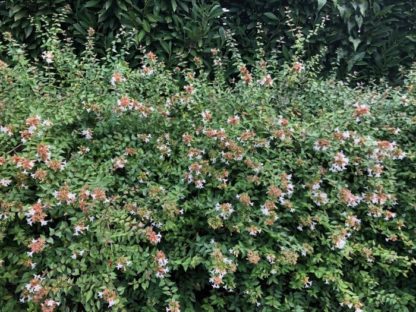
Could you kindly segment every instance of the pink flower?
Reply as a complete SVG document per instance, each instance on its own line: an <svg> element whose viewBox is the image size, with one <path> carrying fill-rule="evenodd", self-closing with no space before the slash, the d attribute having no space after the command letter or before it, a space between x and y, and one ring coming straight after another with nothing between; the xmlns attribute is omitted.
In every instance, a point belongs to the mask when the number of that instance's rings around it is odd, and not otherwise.
<svg viewBox="0 0 416 312"><path fill-rule="evenodd" d="M361 116L362 117L368 115L370 115L370 110L369 106L361 104L356 103L354 106L355 108L354 115L357 119L357 121L359 121Z"/></svg>
<svg viewBox="0 0 416 312"><path fill-rule="evenodd" d="M356 195L352 194L352 192L346 188L344 188L340 190L340 198L347 206L354 207L358 205L361 202L362 198L361 196Z"/></svg>
<svg viewBox="0 0 416 312"><path fill-rule="evenodd" d="M191 95L195 93L195 89L191 83L190 85L184 86L184 90L189 94Z"/></svg>
<svg viewBox="0 0 416 312"><path fill-rule="evenodd" d="M32 250L27 254L31 257L34 255L32 254L40 253L45 247L45 241L43 238L39 238L37 239L33 239L29 245L30 250Z"/></svg>
<svg viewBox="0 0 416 312"><path fill-rule="evenodd" d="M32 205L31 209L25 214L27 219L27 223L30 225L37 222L41 223L41 225L46 225L48 221L45 220L46 216L47 216L43 209L47 208L42 204L40 200L39 201Z"/></svg>
<svg viewBox="0 0 416 312"><path fill-rule="evenodd" d="M109 307L111 307L117 303L117 295L114 291L107 288L100 292L98 293L98 297L101 298L108 303Z"/></svg>
<svg viewBox="0 0 416 312"><path fill-rule="evenodd" d="M119 84L125 81L125 79L120 72L115 72L112 76L111 81L110 81L113 86L116 86L114 85Z"/></svg>
<svg viewBox="0 0 416 312"><path fill-rule="evenodd" d="M234 116L229 117L227 121L227 123L231 125L235 125L239 124L240 120L240 117L238 115L234 115Z"/></svg>
<svg viewBox="0 0 416 312"><path fill-rule="evenodd" d="M314 149L316 151L326 151L330 146L330 141L329 141L325 139L318 139L314 144L313 150Z"/></svg>
<svg viewBox="0 0 416 312"><path fill-rule="evenodd" d="M123 112L128 111L126 110L131 110L133 108L133 104L130 98L126 96L122 97L117 101L118 109Z"/></svg>
<svg viewBox="0 0 416 312"><path fill-rule="evenodd" d="M203 120L204 123L208 122L212 120L212 115L210 111L206 110L201 113Z"/></svg>
<svg viewBox="0 0 416 312"><path fill-rule="evenodd" d="M156 253L155 257L156 267L156 277L161 278L162 278L169 272L169 268L167 267L168 261L168 260L166 257L164 252L160 250L159 249Z"/></svg>
<svg viewBox="0 0 416 312"><path fill-rule="evenodd" d="M299 62L295 62L293 65L293 70L298 73L302 72L306 69L305 68L303 64Z"/></svg>
<svg viewBox="0 0 416 312"><path fill-rule="evenodd" d="M146 236L149 241L152 245L156 245L157 244L161 241L162 235L160 233L156 233L152 228L153 227L147 227L146 230Z"/></svg>
<svg viewBox="0 0 416 312"><path fill-rule="evenodd" d="M349 164L349 159L345 156L343 152L341 151L342 152L338 152L334 157L334 161L330 169L333 172L337 172L345 170L347 165Z"/></svg>

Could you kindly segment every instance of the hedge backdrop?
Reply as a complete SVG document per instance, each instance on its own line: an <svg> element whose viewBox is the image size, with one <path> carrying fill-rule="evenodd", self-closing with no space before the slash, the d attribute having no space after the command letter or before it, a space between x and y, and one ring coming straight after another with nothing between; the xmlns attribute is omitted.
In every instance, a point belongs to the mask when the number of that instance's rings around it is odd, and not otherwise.
<svg viewBox="0 0 416 312"><path fill-rule="evenodd" d="M332 68L334 64L338 64L337 74L339 78L345 78L348 74L356 72L356 79L367 80L372 78L387 77L390 81L399 82L401 77L399 70L400 65L407 67L416 57L416 0L233 0L179 0L91 0L87 1L75 0L9 0L0 2L0 32L10 31L16 39L27 44L33 57L40 54L41 35L36 34L34 25L39 25L42 17L50 18L65 7L71 11L66 22L66 31L79 43L85 41L89 26L98 32L98 53L102 55L108 49L122 25L129 29L135 29L135 37L137 45L145 45L156 52L169 66L176 66L182 61L189 61L196 56L201 57L210 67L209 60L210 49L215 47L220 48L224 46L225 36L224 31L227 27L233 31L248 64L253 56L256 44L256 23L261 22L264 28L268 51L278 46L282 52L279 57L289 59L291 54L290 47L294 40L287 16L291 18L292 25L301 27L305 32L309 30L325 16L329 18L322 33L312 38L308 45L308 53L313 54L324 46L328 51L324 68ZM133 65L138 64L137 53L132 50L131 61Z"/></svg>

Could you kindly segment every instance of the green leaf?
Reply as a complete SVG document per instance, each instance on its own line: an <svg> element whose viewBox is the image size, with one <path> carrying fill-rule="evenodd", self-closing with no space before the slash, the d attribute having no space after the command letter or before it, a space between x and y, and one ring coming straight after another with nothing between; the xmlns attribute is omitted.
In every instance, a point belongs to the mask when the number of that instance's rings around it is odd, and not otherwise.
<svg viewBox="0 0 416 312"><path fill-rule="evenodd" d="M275 21L279 21L278 17L274 14L270 12L267 12L263 14L270 19Z"/></svg>
<svg viewBox="0 0 416 312"><path fill-rule="evenodd" d="M351 71L354 65L361 60L362 60L365 55L365 52L361 52L356 54L348 61L348 71Z"/></svg>
<svg viewBox="0 0 416 312"><path fill-rule="evenodd" d="M137 34L136 38L137 42L141 42L145 36L145 31L142 30Z"/></svg>
<svg viewBox="0 0 416 312"><path fill-rule="evenodd" d="M187 5L182 1L179 1L179 6L187 13L189 13L189 9Z"/></svg>
<svg viewBox="0 0 416 312"><path fill-rule="evenodd" d="M225 29L222 27L219 28L219 33L222 40L225 41Z"/></svg>
<svg viewBox="0 0 416 312"><path fill-rule="evenodd" d="M164 41L162 40L160 40L160 43L162 47L165 51L166 53L171 54L171 50L169 45Z"/></svg>
<svg viewBox="0 0 416 312"><path fill-rule="evenodd" d="M22 19L22 18L27 16L27 13L25 11L21 11L15 15L14 16L14 20L17 21L21 19Z"/></svg>
<svg viewBox="0 0 416 312"><path fill-rule="evenodd" d="M409 35L407 36L406 37L406 38L413 42L416 42L416 36L413 36Z"/></svg>
<svg viewBox="0 0 416 312"><path fill-rule="evenodd" d="M85 33L85 29L82 28L80 24L76 23L77 24L73 24L73 27L81 34L85 34L86 32Z"/></svg>
<svg viewBox="0 0 416 312"><path fill-rule="evenodd" d="M90 289L86 294L86 302L90 301L91 300L93 296L93 293Z"/></svg>
<svg viewBox="0 0 416 312"><path fill-rule="evenodd" d="M33 31L33 27L32 26L28 26L30 27L25 28L25 37L27 38L31 35Z"/></svg>
<svg viewBox="0 0 416 312"><path fill-rule="evenodd" d="M366 11L368 7L368 1L366 0L360 0L362 1L358 4L360 11L360 12L362 16L365 16Z"/></svg>
<svg viewBox="0 0 416 312"><path fill-rule="evenodd" d="M355 18L356 21L359 28L360 29L361 29L363 22L363 17L361 16L356 15Z"/></svg>
<svg viewBox="0 0 416 312"><path fill-rule="evenodd" d="M353 44L354 48L354 51L356 51L358 47L361 42L362 41L358 38L354 38L350 36L349 39L349 41Z"/></svg>
<svg viewBox="0 0 416 312"><path fill-rule="evenodd" d="M89 1L82 5L83 9L84 8L96 7L99 4L100 0L93 0Z"/></svg>
<svg viewBox="0 0 416 312"><path fill-rule="evenodd" d="M282 52L285 59L288 60L290 59L290 55L289 51L285 45L282 47Z"/></svg>
<svg viewBox="0 0 416 312"><path fill-rule="evenodd" d="M22 7L17 5L15 6L14 6L10 9L9 14L10 17L14 15L18 12L24 8Z"/></svg>
<svg viewBox="0 0 416 312"><path fill-rule="evenodd" d="M111 7L112 3L112 0L107 0L104 6L106 12L107 11L109 11L107 10Z"/></svg>
<svg viewBox="0 0 416 312"><path fill-rule="evenodd" d="M340 14L341 18L345 19L347 16L347 11L348 11L347 7L341 5L337 5L337 8Z"/></svg>
<svg viewBox="0 0 416 312"><path fill-rule="evenodd" d="M171 4L173 12L176 12L177 6L176 0L171 0Z"/></svg>
<svg viewBox="0 0 416 312"><path fill-rule="evenodd" d="M317 11L319 12L327 2L327 0L318 0L318 4Z"/></svg>
<svg viewBox="0 0 416 312"><path fill-rule="evenodd" d="M147 20L143 20L143 21L142 25L144 30L145 30L145 32L149 33L151 29L150 26L150 25Z"/></svg>

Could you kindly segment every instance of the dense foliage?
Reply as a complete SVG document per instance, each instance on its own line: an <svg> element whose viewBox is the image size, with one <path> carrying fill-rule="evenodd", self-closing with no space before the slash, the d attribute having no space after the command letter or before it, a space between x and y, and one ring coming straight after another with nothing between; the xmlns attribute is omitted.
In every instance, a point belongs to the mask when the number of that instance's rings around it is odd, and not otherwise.
<svg viewBox="0 0 416 312"><path fill-rule="evenodd" d="M38 55L42 39L35 31L35 27L43 17L50 18L65 7L71 10L64 27L78 43L83 43L89 27L96 29L99 44L96 51L105 56L105 50L110 47L115 35L122 25L128 29L136 28L135 37L136 45L143 44L151 48L169 66L173 68L180 62L185 61L189 64L195 56L201 57L208 67L210 63L210 48L223 48L225 40L224 28L229 28L234 32L243 52L243 57L248 64L252 64L255 50L255 31L257 22L261 22L265 27L266 50L270 51L278 46L283 47L283 54L279 57L289 62L292 52L290 48L294 41L293 26L309 30L324 17L328 16L325 31L317 38L311 38L307 47L308 54L312 55L323 47L328 48L328 54L324 62L326 69L333 69L333 64L338 64L338 76L344 78L348 74L358 71L357 79L366 80L376 77L387 77L394 81L402 78L398 73L399 66L409 66L416 56L416 0L331 0L255 0L208 0L204 1L186 0L151 0L147 1L121 0L90 0L86 1L44 0L16 0L12 1L0 1L0 31L9 31L21 42L26 43L33 57ZM136 50L133 49L129 62L135 66L138 62ZM288 25L289 17L293 25Z"/></svg>
<svg viewBox="0 0 416 312"><path fill-rule="evenodd" d="M7 46L3 46L12 63L0 62L0 190L0 299L3 311L94 311L111 309L121 311L410 311L416 310L415 267L415 146L416 70L410 72L402 88L376 87L349 88L341 82L317 80L314 69L320 60L301 61L303 36L298 36L296 57L283 66L278 66L276 58L264 60L262 48L258 49L256 65L251 72L244 64L231 37L227 35L230 62L239 70L240 76L231 87L226 83L224 69L227 61L217 49L211 51L215 66L215 80L208 80L200 59L194 59L197 70L179 69L169 71L153 52L143 52L140 69L130 69L124 59L130 44L129 33L119 39L126 47L100 61L94 56L94 32L90 29L86 49L79 58L54 24L42 48L42 59L38 62L30 61L22 48L6 34Z"/></svg>

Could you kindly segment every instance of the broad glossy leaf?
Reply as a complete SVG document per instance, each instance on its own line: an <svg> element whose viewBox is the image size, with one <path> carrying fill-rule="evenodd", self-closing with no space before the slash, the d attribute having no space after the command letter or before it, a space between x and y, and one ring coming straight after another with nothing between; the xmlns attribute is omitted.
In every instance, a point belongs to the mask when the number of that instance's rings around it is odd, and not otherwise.
<svg viewBox="0 0 416 312"><path fill-rule="evenodd" d="M271 12L268 12L264 13L265 16L274 21L279 21L278 17L273 13Z"/></svg>
<svg viewBox="0 0 416 312"><path fill-rule="evenodd" d="M327 0L316 0L318 1L317 10L318 12L324 7L327 2Z"/></svg>

